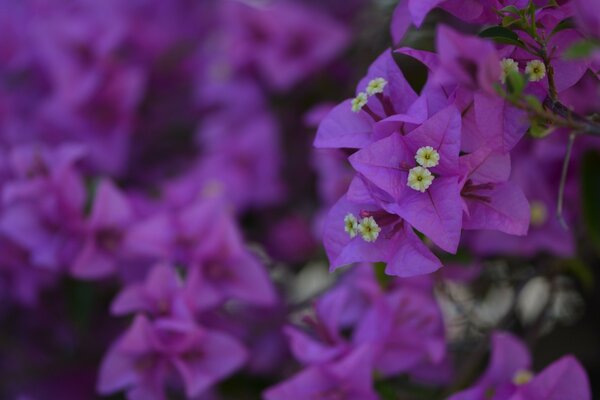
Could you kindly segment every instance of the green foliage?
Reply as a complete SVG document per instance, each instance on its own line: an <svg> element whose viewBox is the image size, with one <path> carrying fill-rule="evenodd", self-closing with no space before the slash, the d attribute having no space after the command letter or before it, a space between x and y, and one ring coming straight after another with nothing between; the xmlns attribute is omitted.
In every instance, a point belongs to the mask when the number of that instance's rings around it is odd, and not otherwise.
<svg viewBox="0 0 600 400"><path fill-rule="evenodd" d="M575 27L575 24L573 18L566 18L557 24L550 34L550 36L552 36L559 32L567 29L571 29Z"/></svg>
<svg viewBox="0 0 600 400"><path fill-rule="evenodd" d="M577 258L574 258L565 260L566 271L575 277L581 284L581 285L586 291L591 292L594 286L594 275L589 265L581 260Z"/></svg>
<svg viewBox="0 0 600 400"><path fill-rule="evenodd" d="M507 89L510 96L516 98L520 97L527 84L527 82L522 74L517 71L510 71L506 78Z"/></svg>
<svg viewBox="0 0 600 400"><path fill-rule="evenodd" d="M386 267L386 263L380 262L374 264L374 269L376 278L380 286L384 289L388 287L392 280L392 277L386 274L385 271Z"/></svg>
<svg viewBox="0 0 600 400"><path fill-rule="evenodd" d="M479 37L488 38L498 43L505 44L514 45L525 49L525 44L521 41L516 33L509 29L505 27L501 26L494 26L485 29L479 33Z"/></svg>
<svg viewBox="0 0 600 400"><path fill-rule="evenodd" d="M563 59L573 59L584 58L589 56L595 51L600 49L600 44L596 41L589 39L584 39L576 42L567 49L563 54Z"/></svg>
<svg viewBox="0 0 600 400"><path fill-rule="evenodd" d="M581 173L581 182L583 214L587 233L587 237L599 255L600 253L600 155L596 152L588 152L583 158Z"/></svg>
<svg viewBox="0 0 600 400"><path fill-rule="evenodd" d="M541 121L537 117L531 121L530 129L529 127L529 133L533 138L540 139L544 138L554 132L555 128L547 125Z"/></svg>

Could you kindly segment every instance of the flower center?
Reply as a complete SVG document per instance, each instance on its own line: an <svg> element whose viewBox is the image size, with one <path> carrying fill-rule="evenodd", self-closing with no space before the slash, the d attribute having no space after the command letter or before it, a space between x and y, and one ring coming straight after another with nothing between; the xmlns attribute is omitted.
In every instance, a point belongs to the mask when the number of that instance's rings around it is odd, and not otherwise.
<svg viewBox="0 0 600 400"><path fill-rule="evenodd" d="M425 146L418 149L415 155L415 159L420 166L427 168L431 168L439 165L440 155L437 150L430 146Z"/></svg>
<svg viewBox="0 0 600 400"><path fill-rule="evenodd" d="M539 201L532 201L530 206L531 218L531 224L536 227L538 227L542 225L546 222L548 213L545 204Z"/></svg>
<svg viewBox="0 0 600 400"><path fill-rule="evenodd" d="M430 171L426 168L420 166L410 169L407 181L407 185L411 188L415 190L419 191L423 193L430 187L434 179L434 177Z"/></svg>
<svg viewBox="0 0 600 400"><path fill-rule="evenodd" d="M532 60L527 63L525 71L528 75L531 82L536 82L541 80L545 77L546 73L546 68L543 62L539 60Z"/></svg>
<svg viewBox="0 0 600 400"><path fill-rule="evenodd" d="M513 377L513 383L518 386L523 385L529 382L533 379L534 375L531 371L527 370L518 370Z"/></svg>

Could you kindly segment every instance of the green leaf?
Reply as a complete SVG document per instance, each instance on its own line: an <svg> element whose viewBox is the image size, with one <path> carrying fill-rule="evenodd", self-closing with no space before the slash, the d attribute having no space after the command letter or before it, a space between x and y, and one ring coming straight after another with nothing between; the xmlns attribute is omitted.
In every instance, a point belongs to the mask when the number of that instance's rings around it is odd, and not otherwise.
<svg viewBox="0 0 600 400"><path fill-rule="evenodd" d="M541 103L538 98L532 95L528 95L524 97L524 98L528 105L533 109L540 112L543 111L543 107Z"/></svg>
<svg viewBox="0 0 600 400"><path fill-rule="evenodd" d="M579 259L575 258L571 259L566 259L565 261L566 271L574 276L581 284L584 289L589 292L593 291L594 283L594 275L592 270L590 266Z"/></svg>
<svg viewBox="0 0 600 400"><path fill-rule="evenodd" d="M589 56L596 50L600 48L600 45L596 42L588 39L584 39L575 43L568 48L563 54L563 59L573 59L584 58Z"/></svg>
<svg viewBox="0 0 600 400"><path fill-rule="evenodd" d="M508 6L507 6L499 10L498 11L502 13L518 15L520 15L520 12L518 8L512 5Z"/></svg>
<svg viewBox="0 0 600 400"><path fill-rule="evenodd" d="M382 288L387 288L391 282L392 280L391 276L387 275L385 272L386 267L386 263L380 262L374 264L375 275L378 282Z"/></svg>
<svg viewBox="0 0 600 400"><path fill-rule="evenodd" d="M600 154L596 152L589 152L584 155L582 164L581 177L582 204L584 220L587 233L587 238L600 255Z"/></svg>
<svg viewBox="0 0 600 400"><path fill-rule="evenodd" d="M548 126L536 119L531 121L531 125L529 129L529 133L532 137L537 139L541 139L551 134L556 128L551 126Z"/></svg>
<svg viewBox="0 0 600 400"><path fill-rule="evenodd" d="M571 29L575 27L574 19L570 17L565 19L558 23L552 31L550 35L550 37L559 32L567 29Z"/></svg>
<svg viewBox="0 0 600 400"><path fill-rule="evenodd" d="M506 79L507 88L510 95L514 97L519 97L522 93L526 85L526 81L522 74L517 71L510 71L507 76Z"/></svg>
<svg viewBox="0 0 600 400"><path fill-rule="evenodd" d="M525 48L525 44L521 41L516 33L511 30L506 28L502 26L494 26L489 28L485 29L479 33L479 37L486 38L493 40L498 43L513 45Z"/></svg>

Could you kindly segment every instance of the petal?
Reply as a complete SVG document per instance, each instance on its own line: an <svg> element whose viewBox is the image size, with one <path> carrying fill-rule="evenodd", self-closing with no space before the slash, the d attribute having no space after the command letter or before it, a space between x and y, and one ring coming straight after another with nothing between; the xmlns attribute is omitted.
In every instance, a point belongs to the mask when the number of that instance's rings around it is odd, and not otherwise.
<svg viewBox="0 0 600 400"><path fill-rule="evenodd" d="M334 108L320 124L317 133L314 143L314 146L318 148L361 148L367 145L371 142L370 138L374 122L372 118L365 112L360 112L356 113L351 110L351 100L346 100Z"/></svg>
<svg viewBox="0 0 600 400"><path fill-rule="evenodd" d="M407 191L394 207L394 211L416 229L426 235L438 246L447 251L452 253L456 252L460 238L462 222L462 205L457 177L437 177L427 191L423 193L413 190Z"/></svg>
<svg viewBox="0 0 600 400"><path fill-rule="evenodd" d="M360 150L351 156L349 160L352 166L356 171L361 173L367 180L386 192L394 198L399 198L407 189L406 183L408 174L406 170L415 164L413 156L409 152L400 135L397 133L378 141Z"/></svg>
<svg viewBox="0 0 600 400"><path fill-rule="evenodd" d="M460 149L461 119L459 111L453 106L449 106L436 114L427 120L420 126L404 137L404 141L410 152L413 156L419 148L425 146L430 146L437 150L440 154L440 158L439 165L431 170L435 173L452 174L458 174L458 160Z"/></svg>
<svg viewBox="0 0 600 400"><path fill-rule="evenodd" d="M469 215L464 215L463 220L463 228L472 230L481 229L497 230L506 233L516 235L523 235L527 234L530 218L530 210L528 202L520 187L511 182L497 183L493 189L488 191L482 192L482 195L488 197L489 201L483 201L475 199L465 198L467 204L469 209Z"/></svg>
<svg viewBox="0 0 600 400"><path fill-rule="evenodd" d="M533 399L556 400L567 399L590 400L591 396L590 384L586 372L578 361L572 356L565 356L555 362L545 369L528 384L521 388L519 392L523 399Z"/></svg>
<svg viewBox="0 0 600 400"><path fill-rule="evenodd" d="M102 180L99 185L96 193L90 218L90 223L93 228L110 227L121 227L129 223L133 214L131 207L127 199L113 183L109 180Z"/></svg>
<svg viewBox="0 0 600 400"><path fill-rule="evenodd" d="M399 241L399 246L396 253L387 265L385 270L386 274L401 277L407 277L426 274L433 272L442 267L440 260L425 245L412 230L413 229L409 227L404 229L405 233L405 237Z"/></svg>

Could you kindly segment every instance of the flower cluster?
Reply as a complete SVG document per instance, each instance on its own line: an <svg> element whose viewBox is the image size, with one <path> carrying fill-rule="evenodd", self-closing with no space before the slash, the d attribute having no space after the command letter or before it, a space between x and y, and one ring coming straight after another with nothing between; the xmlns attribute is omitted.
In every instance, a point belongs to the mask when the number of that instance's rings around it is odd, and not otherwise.
<svg viewBox="0 0 600 400"><path fill-rule="evenodd" d="M594 299L594 266L600 246L599 204L600 148L600 8L597 0L344 0L112 0L94 1L0 0L0 333L0 397L17 399L119 397L130 399L195 399L340 400L409 398L465 400L590 400L596 366L592 345L588 354L553 332L555 325L580 324L563 335L597 337L597 325L584 308Z"/></svg>

